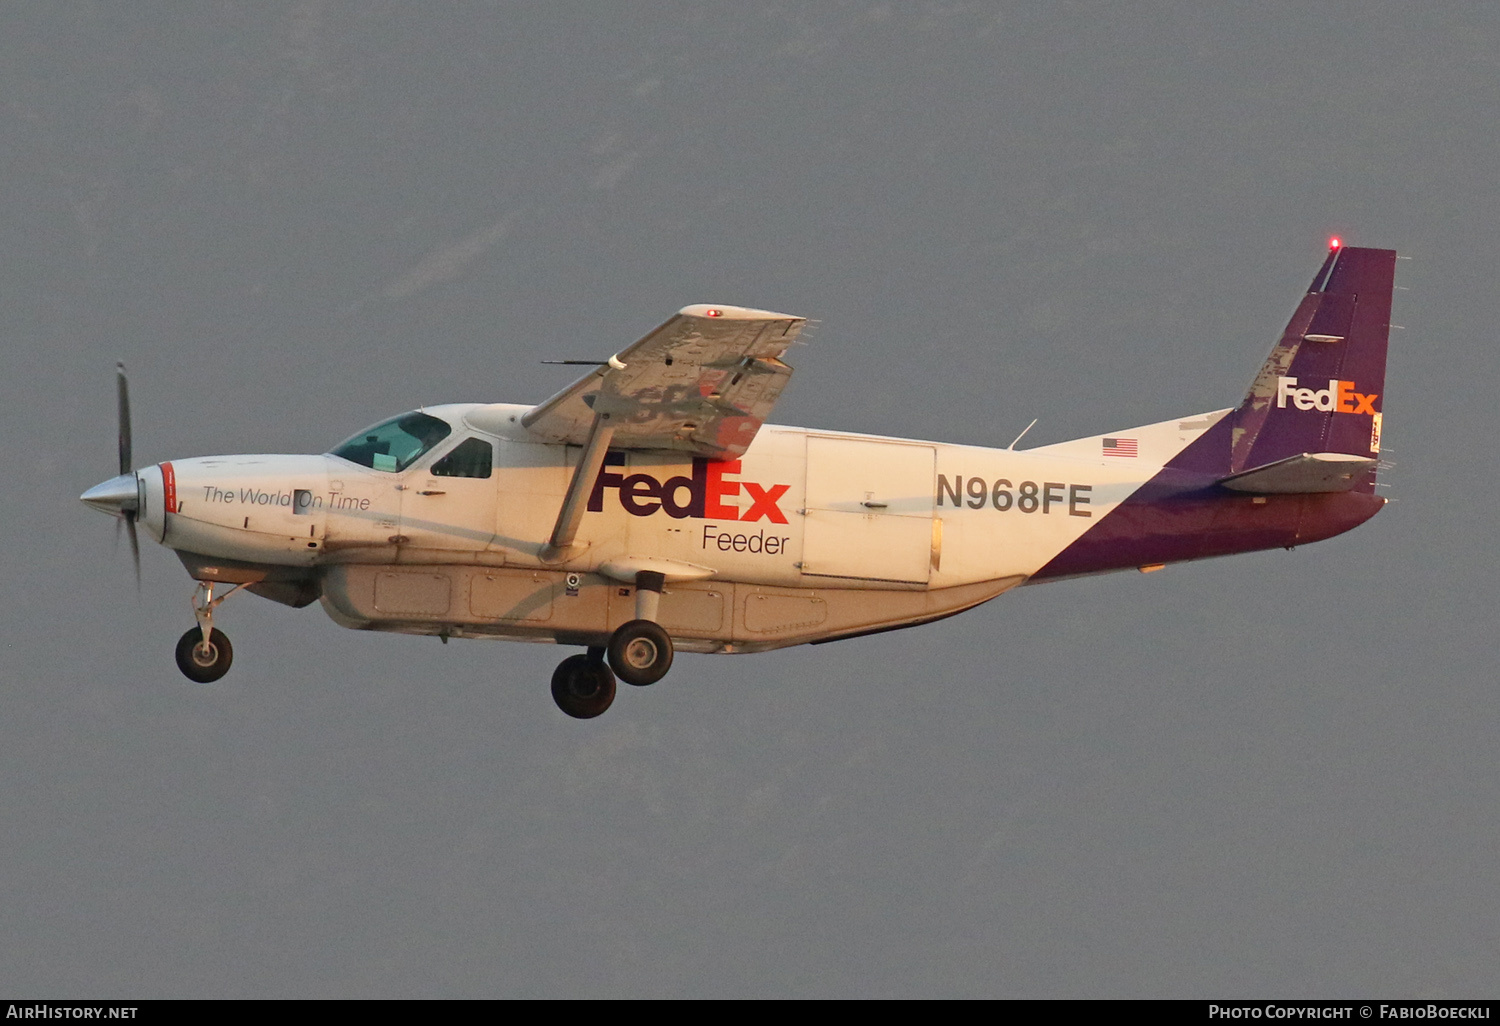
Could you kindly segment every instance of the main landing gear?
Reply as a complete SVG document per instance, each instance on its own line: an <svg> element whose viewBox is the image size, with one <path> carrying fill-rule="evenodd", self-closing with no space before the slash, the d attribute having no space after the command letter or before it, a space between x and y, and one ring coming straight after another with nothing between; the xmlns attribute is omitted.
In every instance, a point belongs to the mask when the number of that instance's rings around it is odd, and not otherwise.
<svg viewBox="0 0 1500 1026"><path fill-rule="evenodd" d="M616 691L615 676L604 662L602 649L590 648L587 654L574 655L562 661L553 673L551 687L554 700L563 713L578 719L588 719L600 715L612 704Z"/></svg>
<svg viewBox="0 0 1500 1026"><path fill-rule="evenodd" d="M636 618L622 625L614 631L606 648L589 648L587 655L572 655L558 666L552 678L552 694L559 708L568 715L580 719L594 718L608 709L615 696L615 676L635 686L648 686L663 678L672 666L674 646L668 633L655 621L664 580L661 574L642 571L636 575Z"/></svg>
<svg viewBox="0 0 1500 1026"><path fill-rule="evenodd" d="M228 671L232 663L233 649L226 635L213 626L213 614L218 605L244 585L237 585L216 599L213 595L214 583L199 581L193 595L192 606L198 625L185 633L177 643L175 656L178 667L187 678L198 683L212 683L222 678Z"/></svg>
<svg viewBox="0 0 1500 1026"><path fill-rule="evenodd" d="M611 637L607 650L609 664L620 678L630 684L638 686L650 685L664 677L672 665L674 650L670 637L656 622L644 619L636 619L628 622L617 629Z"/></svg>

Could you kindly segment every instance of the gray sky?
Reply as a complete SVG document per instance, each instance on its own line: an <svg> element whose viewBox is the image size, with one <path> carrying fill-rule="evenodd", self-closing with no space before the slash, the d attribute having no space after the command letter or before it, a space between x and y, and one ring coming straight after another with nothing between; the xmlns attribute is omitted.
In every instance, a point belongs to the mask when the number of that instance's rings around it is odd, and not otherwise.
<svg viewBox="0 0 1500 1026"><path fill-rule="evenodd" d="M1500 16L1493 5L913 4L268 4L8 4L0 14L6 475L0 506L10 542L0 618L0 983L9 993L130 996L547 995L1476 996L1500 984L1500 692L1496 691L1495 272L1500 225ZM191 686L171 662L192 587L173 556L149 545L139 599L109 523L75 498L114 471L113 361L130 365L139 462L222 452L319 451L378 418L428 402L541 400L571 377L540 359L608 355L689 302L731 302L818 317L777 421L1003 446L1035 416L1032 445L1236 404L1335 235L1402 253L1385 408L1391 507L1355 533L1302 549L1026 589L955 619L909 632L751 657L683 657L663 684L622 694L605 718L578 724L553 708L546 683L562 649L349 633L321 614L236 596L219 613L238 659L222 685Z"/></svg>

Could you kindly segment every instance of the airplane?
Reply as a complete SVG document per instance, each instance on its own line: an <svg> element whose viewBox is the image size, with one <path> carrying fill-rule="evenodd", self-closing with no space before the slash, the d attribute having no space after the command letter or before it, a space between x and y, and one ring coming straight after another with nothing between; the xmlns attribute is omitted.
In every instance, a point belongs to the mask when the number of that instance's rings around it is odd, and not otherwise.
<svg viewBox="0 0 1500 1026"><path fill-rule="evenodd" d="M1376 514L1387 501L1376 493L1395 251L1344 246L1337 239L1239 406L1018 451L766 424L792 372L782 359L808 323L803 317L725 305L690 305L541 404L450 404L414 410L377 423L320 455L214 455L133 468L127 382L119 368L119 475L82 493L81 501L118 518L128 531L139 581L138 527L177 555L194 581L194 625L176 645L176 663L189 680L210 684L228 672L234 651L214 618L225 597L242 590L298 609L316 601L342 627L452 638L496 638L580 647L551 676L552 698L567 716L592 719L612 705L617 678L641 687L661 680L676 653L747 653L848 639L937 621L971 609L1019 586L1313 542L1348 531Z"/></svg>

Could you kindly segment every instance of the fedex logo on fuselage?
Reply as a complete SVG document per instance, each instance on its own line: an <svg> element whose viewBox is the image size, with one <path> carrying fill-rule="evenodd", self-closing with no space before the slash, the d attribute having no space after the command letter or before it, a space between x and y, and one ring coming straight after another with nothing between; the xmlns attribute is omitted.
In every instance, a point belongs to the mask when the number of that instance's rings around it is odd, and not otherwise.
<svg viewBox="0 0 1500 1026"><path fill-rule="evenodd" d="M675 476L662 481L647 473L624 474L611 468L624 466L624 453L607 453L591 493L587 509L594 512L602 512L606 488L615 490L623 510L634 516L649 516L661 510L674 519L689 518L731 520L750 522L764 519L777 524L789 523L778 502L789 489L787 484L766 485L729 478L741 471L741 460L719 461L693 457L690 476ZM743 494L752 501L744 511L722 500Z"/></svg>
<svg viewBox="0 0 1500 1026"><path fill-rule="evenodd" d="M1285 408L1289 399L1297 409L1362 414L1375 414L1374 402L1380 394L1362 394L1357 392L1353 381L1329 379L1327 388L1319 390L1298 387L1297 377L1277 376L1277 408Z"/></svg>

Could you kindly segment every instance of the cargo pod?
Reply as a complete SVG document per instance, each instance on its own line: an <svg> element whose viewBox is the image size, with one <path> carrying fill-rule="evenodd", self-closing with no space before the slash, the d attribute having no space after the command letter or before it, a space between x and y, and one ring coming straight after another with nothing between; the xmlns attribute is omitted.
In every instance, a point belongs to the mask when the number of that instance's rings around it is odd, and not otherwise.
<svg viewBox="0 0 1500 1026"><path fill-rule="evenodd" d="M805 532L802 571L804 575L927 584L931 567L935 446L921 444L832 436L807 436Z"/></svg>

